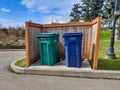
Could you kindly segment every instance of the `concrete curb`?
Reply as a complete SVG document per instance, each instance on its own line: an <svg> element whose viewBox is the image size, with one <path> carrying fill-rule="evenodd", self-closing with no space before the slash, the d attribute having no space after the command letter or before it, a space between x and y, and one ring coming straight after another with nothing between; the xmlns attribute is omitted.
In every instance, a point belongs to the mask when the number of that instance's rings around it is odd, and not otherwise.
<svg viewBox="0 0 120 90"><path fill-rule="evenodd" d="M60 68L62 69L56 68L54 69L49 67L43 68L42 67L38 68L34 67L24 68L16 66L15 63L19 60L15 60L17 61L12 62L11 67L14 72L23 74L27 74L42 75L46 75L61 76L75 77L79 77L92 78L96 78L111 79L118 79L116 80L120 79L120 71L114 71L100 70L83 70L72 68L64 69Z"/></svg>
<svg viewBox="0 0 120 90"><path fill-rule="evenodd" d="M26 49L0 49L0 51L26 51Z"/></svg>
<svg viewBox="0 0 120 90"><path fill-rule="evenodd" d="M23 57L15 61L13 61L10 65L11 69L16 73L25 74L25 68L21 67L15 65L16 62L21 60L22 59L26 57Z"/></svg>

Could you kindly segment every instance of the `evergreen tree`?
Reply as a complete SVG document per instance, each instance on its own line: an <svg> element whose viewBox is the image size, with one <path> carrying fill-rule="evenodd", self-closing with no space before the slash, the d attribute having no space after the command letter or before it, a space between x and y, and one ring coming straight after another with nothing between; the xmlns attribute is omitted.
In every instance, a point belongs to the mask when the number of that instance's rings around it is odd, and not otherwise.
<svg viewBox="0 0 120 90"><path fill-rule="evenodd" d="M91 21L97 17L100 16L102 16L103 20L103 24L108 24L110 28L112 26L112 22L114 14L115 0L80 0L81 3L78 4L74 4L74 8L73 6L72 11L70 14L70 16L73 18L69 21L73 22L71 21L77 21L81 20L86 21ZM120 10L120 4L119 6L119 12Z"/></svg>
<svg viewBox="0 0 120 90"><path fill-rule="evenodd" d="M92 4L91 7L91 14L92 20L99 16L103 16L103 9L102 11L103 7L103 0L92 0L91 3Z"/></svg>
<svg viewBox="0 0 120 90"><path fill-rule="evenodd" d="M104 23L107 23L110 29L111 26L112 28L112 22L114 14L115 0L105 0L104 3L104 13L103 20L104 18Z"/></svg>
<svg viewBox="0 0 120 90"><path fill-rule="evenodd" d="M81 16L84 21L91 21L91 11L90 13L91 9L91 0L81 0L82 4L80 7L81 12L82 10Z"/></svg>
<svg viewBox="0 0 120 90"><path fill-rule="evenodd" d="M70 17L72 17L70 21L71 22L79 22L80 18L80 15L81 13L79 9L80 8L79 4L74 4L72 10L71 14L70 12Z"/></svg>
<svg viewBox="0 0 120 90"><path fill-rule="evenodd" d="M114 10L115 4L115 0L105 0L104 3L104 13L103 20L104 18L104 23L107 23L110 29L112 26L112 22L114 15ZM119 7L120 8L120 4ZM118 10L120 11L120 9Z"/></svg>
<svg viewBox="0 0 120 90"><path fill-rule="evenodd" d="M100 16L104 15L102 14L103 0L81 0L82 2L82 4L80 8L82 12L81 17L83 17L83 20L86 21L91 21L97 17Z"/></svg>

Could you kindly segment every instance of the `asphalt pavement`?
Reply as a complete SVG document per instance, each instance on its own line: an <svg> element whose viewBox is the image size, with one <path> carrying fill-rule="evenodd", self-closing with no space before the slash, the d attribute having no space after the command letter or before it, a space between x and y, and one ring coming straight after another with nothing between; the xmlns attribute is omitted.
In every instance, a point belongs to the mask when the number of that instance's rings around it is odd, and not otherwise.
<svg viewBox="0 0 120 90"><path fill-rule="evenodd" d="M36 75L32 75L16 74L8 71L8 68L11 63L11 62L25 56L25 51L0 51L0 90L120 90L120 80L116 80L100 79L94 79L82 78L68 77L52 76Z"/></svg>

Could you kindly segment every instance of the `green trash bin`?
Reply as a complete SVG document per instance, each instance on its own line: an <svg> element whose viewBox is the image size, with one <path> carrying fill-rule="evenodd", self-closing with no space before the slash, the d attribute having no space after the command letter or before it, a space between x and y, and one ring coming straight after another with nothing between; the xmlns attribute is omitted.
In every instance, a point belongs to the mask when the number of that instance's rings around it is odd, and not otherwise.
<svg viewBox="0 0 120 90"><path fill-rule="evenodd" d="M58 48L59 34L53 33L40 33L36 35L38 44L39 44L40 52L40 64L44 65L48 65L51 66L57 63L58 61Z"/></svg>

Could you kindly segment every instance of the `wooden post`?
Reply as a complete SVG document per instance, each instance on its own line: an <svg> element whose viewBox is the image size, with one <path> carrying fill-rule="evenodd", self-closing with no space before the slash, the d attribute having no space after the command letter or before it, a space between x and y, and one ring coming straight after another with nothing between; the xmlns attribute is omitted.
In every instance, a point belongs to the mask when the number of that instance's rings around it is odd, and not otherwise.
<svg viewBox="0 0 120 90"><path fill-rule="evenodd" d="M30 53L29 40L29 22L26 22L25 25L25 33L26 45L26 67L29 67L30 63Z"/></svg>

